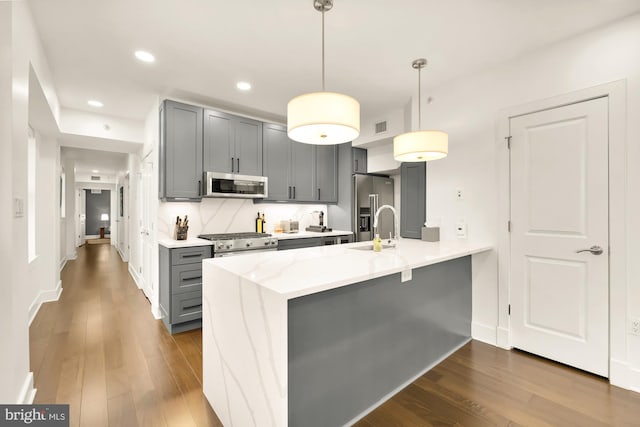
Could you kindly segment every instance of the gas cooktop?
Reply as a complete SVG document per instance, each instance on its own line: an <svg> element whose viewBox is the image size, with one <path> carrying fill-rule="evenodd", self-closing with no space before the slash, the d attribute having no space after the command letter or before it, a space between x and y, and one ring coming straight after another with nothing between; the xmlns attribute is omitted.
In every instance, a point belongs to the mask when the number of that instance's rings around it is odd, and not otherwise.
<svg viewBox="0 0 640 427"><path fill-rule="evenodd" d="M221 254L244 251L263 250L276 250L278 245L278 240L267 233L244 232L242 233L231 233L209 234L204 234L197 236L200 238L213 241L213 251L214 257L220 256Z"/></svg>

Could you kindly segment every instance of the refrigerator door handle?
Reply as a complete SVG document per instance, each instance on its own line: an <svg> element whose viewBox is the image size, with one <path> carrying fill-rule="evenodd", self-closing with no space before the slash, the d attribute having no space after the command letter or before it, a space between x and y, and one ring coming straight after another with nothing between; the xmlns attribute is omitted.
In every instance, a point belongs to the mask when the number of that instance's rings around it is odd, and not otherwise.
<svg viewBox="0 0 640 427"><path fill-rule="evenodd" d="M374 222L375 214L378 208L378 194L370 194L369 197L370 219L370 239L371 241L374 237L375 230L373 226Z"/></svg>

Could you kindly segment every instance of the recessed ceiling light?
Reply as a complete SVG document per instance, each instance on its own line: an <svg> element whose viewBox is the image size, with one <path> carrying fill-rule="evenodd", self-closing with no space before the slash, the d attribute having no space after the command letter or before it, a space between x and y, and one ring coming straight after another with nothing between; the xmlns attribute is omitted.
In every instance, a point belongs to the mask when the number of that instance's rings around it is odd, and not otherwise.
<svg viewBox="0 0 640 427"><path fill-rule="evenodd" d="M99 101L95 100L89 100L88 103L88 105L95 107L103 107L103 103Z"/></svg>
<svg viewBox="0 0 640 427"><path fill-rule="evenodd" d="M135 52L135 56L140 60L144 62L151 63L155 62L155 56L150 53L146 51L140 50L139 50Z"/></svg>
<svg viewBox="0 0 640 427"><path fill-rule="evenodd" d="M99 173L99 170L92 170L92 173Z"/></svg>
<svg viewBox="0 0 640 427"><path fill-rule="evenodd" d="M251 85L250 83L241 81L236 84L237 89L241 90L242 91L246 91L250 90L252 86Z"/></svg>

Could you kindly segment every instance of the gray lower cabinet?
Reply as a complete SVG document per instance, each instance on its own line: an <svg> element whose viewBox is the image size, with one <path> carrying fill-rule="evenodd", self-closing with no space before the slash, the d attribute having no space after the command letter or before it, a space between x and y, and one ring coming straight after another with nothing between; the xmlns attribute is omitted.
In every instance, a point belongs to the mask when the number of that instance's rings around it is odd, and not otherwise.
<svg viewBox="0 0 640 427"><path fill-rule="evenodd" d="M263 146L262 123L258 121L208 109L204 111L204 132L203 165L205 171L260 176L263 172Z"/></svg>
<svg viewBox="0 0 640 427"><path fill-rule="evenodd" d="M161 104L160 116L159 173L159 198L166 201L200 201L202 197L203 166L202 162L203 136L203 109L198 107L167 100Z"/></svg>
<svg viewBox="0 0 640 427"><path fill-rule="evenodd" d="M159 279L160 285L160 307L163 322L170 333L177 333L202 327L202 259L211 258L212 252L211 246L204 246L170 249L160 245L159 261L160 271Z"/></svg>
<svg viewBox="0 0 640 427"><path fill-rule="evenodd" d="M310 237L304 238L282 239L278 241L278 250L284 250L297 249L318 246L340 244L353 242L353 234L347 234L345 235L339 235Z"/></svg>
<svg viewBox="0 0 640 427"><path fill-rule="evenodd" d="M361 174L367 173L367 150L362 148L356 148L352 148L353 158L353 173L363 173Z"/></svg>
<svg viewBox="0 0 640 427"><path fill-rule="evenodd" d="M287 135L286 127L279 125L265 123L263 127L263 168L264 176L268 177L268 197L265 201L294 202L314 202L337 203L337 146L317 146L295 142L289 139Z"/></svg>
<svg viewBox="0 0 640 427"><path fill-rule="evenodd" d="M401 168L401 222L400 233L402 237L421 239L421 229L426 219L426 162L417 162L415 163L402 163Z"/></svg>

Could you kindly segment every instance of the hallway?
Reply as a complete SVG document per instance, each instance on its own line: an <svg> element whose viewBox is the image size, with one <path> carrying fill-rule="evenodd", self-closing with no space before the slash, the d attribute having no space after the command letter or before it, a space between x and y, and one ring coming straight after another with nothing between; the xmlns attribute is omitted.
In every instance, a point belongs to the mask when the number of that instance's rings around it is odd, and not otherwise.
<svg viewBox="0 0 640 427"><path fill-rule="evenodd" d="M78 258L67 263L62 273L63 292L58 302L43 304L30 329L30 359L37 393L35 403L70 403L70 426L215 426L221 425L202 393L201 378L201 330L170 336L161 322L152 317L148 301L132 280L127 270L127 264L122 262L115 248L107 244L94 244L78 248Z"/></svg>

